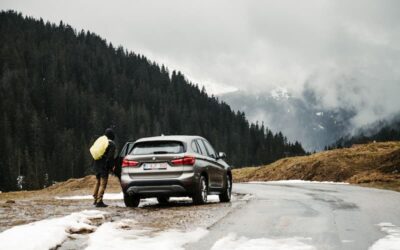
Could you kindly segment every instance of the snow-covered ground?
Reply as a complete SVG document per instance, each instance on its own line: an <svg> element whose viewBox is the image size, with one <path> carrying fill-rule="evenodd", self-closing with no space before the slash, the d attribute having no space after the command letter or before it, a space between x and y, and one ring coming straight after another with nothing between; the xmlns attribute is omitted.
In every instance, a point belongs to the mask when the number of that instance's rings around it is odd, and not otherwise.
<svg viewBox="0 0 400 250"><path fill-rule="evenodd" d="M39 250L44 249L52 249L66 240L70 234L82 231L88 232L92 232L96 230L96 226L92 222L92 220L104 220L106 213L101 211L93 210L85 210L81 212L73 213L64 217L44 220L24 225L16 226L1 233L0 234L0 249L4 250L9 249Z"/></svg>
<svg viewBox="0 0 400 250"><path fill-rule="evenodd" d="M106 250L110 249L121 250L140 249L147 250L145 249L154 250L154 249L161 250L169 250L182 249L185 244L197 241L206 235L208 231L202 228L198 228L192 231L184 232L176 230L172 230L160 232L153 232L149 229L135 229L131 227L135 225L135 222L131 220L122 220L124 221L106 223L99 227L97 231L90 236L86 250Z"/></svg>
<svg viewBox="0 0 400 250"><path fill-rule="evenodd" d="M122 220L115 222L106 222L98 227L91 221L98 220L104 222L106 213L101 211L93 210L87 210L58 218L39 221L32 223L15 227L0 233L0 250L13 249L38 250L53 249L62 244L71 235L77 233L90 233L86 250L117 249L115 250L132 249L151 249L166 250L183 249L182 246L188 243L197 241L208 233L207 230L200 228L186 232L177 230L159 231L148 228L144 228L133 220Z"/></svg>
<svg viewBox="0 0 400 250"><path fill-rule="evenodd" d="M387 236L375 242L369 249L370 250L399 250L400 248L400 227L395 226L391 223L381 223L377 226L380 226L382 231L388 234L387 235Z"/></svg>
<svg viewBox="0 0 400 250"><path fill-rule="evenodd" d="M93 196L91 195L78 195L76 196L64 196L62 197L56 196L55 199L64 200L93 200ZM105 193L103 199L106 200L122 200L123 198L123 193L121 192L119 193Z"/></svg>
<svg viewBox="0 0 400 250"><path fill-rule="evenodd" d="M291 184L314 184L312 183L319 184L338 184L343 185L348 184L350 183L342 182L324 181L316 181L298 180L280 180L276 181L253 181L248 183L259 184L266 184L264 183L271 184L280 184L284 183Z"/></svg>
<svg viewBox="0 0 400 250"><path fill-rule="evenodd" d="M59 218L47 219L24 225L17 226L0 233L0 250L17 249L31 250L52 249L63 244L68 238L77 233L89 234L85 236L87 243L83 248L87 250L117 249L115 250L136 249L162 250L183 249L186 244L199 241L210 232L203 228L198 228L191 230L168 229L163 231L157 228L144 227L139 223L132 219L125 219L109 222L105 221L110 216L106 212L95 210L85 210L80 212L75 213ZM215 242L210 250L250 250L267 249L282 250L286 249L301 250L312 250L317 249L310 244L312 239L300 237L280 238L269 237L252 239L231 233ZM390 223L380 223L379 226L387 235L374 243L368 250L389 250L400 249L400 228Z"/></svg>
<svg viewBox="0 0 400 250"><path fill-rule="evenodd" d="M231 234L217 241L211 249L212 250L263 250L267 249L276 250L316 250L316 248L303 242L307 241L311 239L301 238L271 239L267 238L249 239L245 237L239 237L234 234Z"/></svg>

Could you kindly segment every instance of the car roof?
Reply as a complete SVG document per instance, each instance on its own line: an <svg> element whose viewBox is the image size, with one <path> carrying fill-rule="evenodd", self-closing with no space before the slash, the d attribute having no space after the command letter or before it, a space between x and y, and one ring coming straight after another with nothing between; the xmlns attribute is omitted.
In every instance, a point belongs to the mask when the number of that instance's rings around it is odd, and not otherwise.
<svg viewBox="0 0 400 250"><path fill-rule="evenodd" d="M162 136L148 137L142 138L135 141L135 143L141 142L152 141L176 141L189 142L195 139L204 139L203 137L194 135L166 135L168 136L160 135Z"/></svg>

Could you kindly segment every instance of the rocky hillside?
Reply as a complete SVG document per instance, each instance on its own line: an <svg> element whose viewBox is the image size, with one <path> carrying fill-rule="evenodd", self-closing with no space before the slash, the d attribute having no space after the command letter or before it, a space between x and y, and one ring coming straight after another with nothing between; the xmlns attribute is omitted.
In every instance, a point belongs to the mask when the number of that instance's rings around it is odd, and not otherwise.
<svg viewBox="0 0 400 250"><path fill-rule="evenodd" d="M266 166L244 168L234 170L234 181L238 182L255 181L285 180L294 179L317 181L325 181L346 182L373 187L384 188L400 191L400 141L395 142L388 142L354 145L350 148L331 150L313 154L309 156L284 158Z"/></svg>

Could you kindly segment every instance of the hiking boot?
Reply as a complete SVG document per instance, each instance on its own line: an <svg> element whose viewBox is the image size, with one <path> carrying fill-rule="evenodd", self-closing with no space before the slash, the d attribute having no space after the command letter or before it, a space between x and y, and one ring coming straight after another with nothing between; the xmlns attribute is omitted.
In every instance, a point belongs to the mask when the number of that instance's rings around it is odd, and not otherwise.
<svg viewBox="0 0 400 250"><path fill-rule="evenodd" d="M97 204L96 199L93 203L94 206L98 205Z"/></svg>
<svg viewBox="0 0 400 250"><path fill-rule="evenodd" d="M96 206L97 207L107 207L109 206L103 203L105 202L101 201L97 203Z"/></svg>

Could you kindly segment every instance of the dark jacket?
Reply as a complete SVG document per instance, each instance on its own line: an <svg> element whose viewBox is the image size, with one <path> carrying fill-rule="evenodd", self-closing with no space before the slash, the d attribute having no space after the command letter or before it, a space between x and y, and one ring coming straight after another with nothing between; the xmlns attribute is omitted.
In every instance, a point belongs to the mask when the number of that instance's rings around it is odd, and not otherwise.
<svg viewBox="0 0 400 250"><path fill-rule="evenodd" d="M109 139L109 144L103 156L99 160L95 160L93 164L93 166L96 176L104 177L108 176L109 171L112 169L115 163L115 157L114 159L115 151L116 147L114 141L113 141Z"/></svg>

